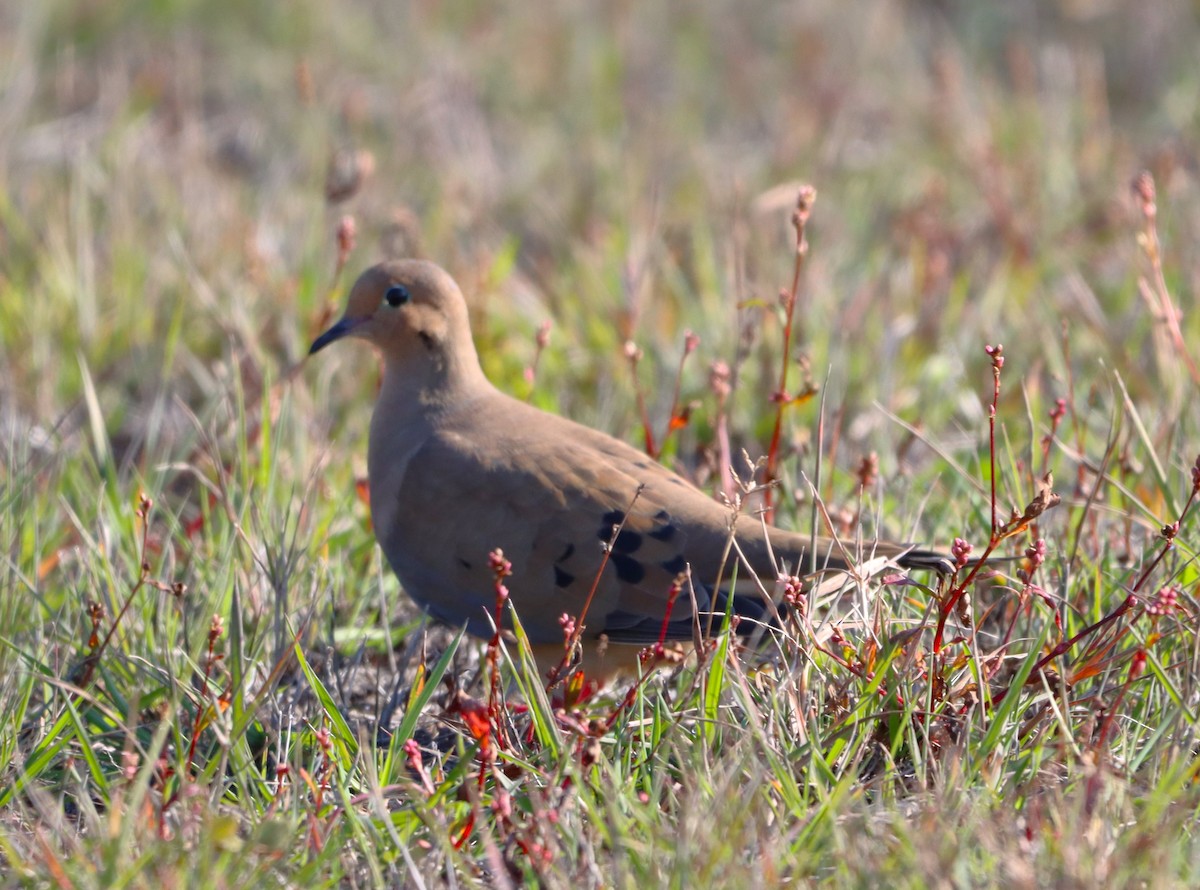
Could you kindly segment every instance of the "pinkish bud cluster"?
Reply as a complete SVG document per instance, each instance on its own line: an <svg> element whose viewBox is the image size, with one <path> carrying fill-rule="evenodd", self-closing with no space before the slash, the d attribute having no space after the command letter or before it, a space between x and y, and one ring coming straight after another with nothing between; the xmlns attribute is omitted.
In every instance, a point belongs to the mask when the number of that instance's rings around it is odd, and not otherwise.
<svg viewBox="0 0 1200 890"><path fill-rule="evenodd" d="M1051 426L1049 432L1041 438L1041 442L1043 449L1043 458L1048 459L1049 448L1053 441L1055 435L1066 413L1066 400L1063 398L1058 398L1049 413L1049 418L1051 422Z"/></svg>
<svg viewBox="0 0 1200 890"><path fill-rule="evenodd" d="M1200 493L1200 455L1198 455L1192 469L1191 475L1193 492L1196 493Z"/></svg>
<svg viewBox="0 0 1200 890"><path fill-rule="evenodd" d="M1044 563L1047 550L1046 542L1040 538L1024 550L1024 556L1029 566L1018 569L1017 575L1023 582L1028 583L1038 568Z"/></svg>
<svg viewBox="0 0 1200 890"><path fill-rule="evenodd" d="M426 794L433 795L435 791L430 775L424 766L422 752L419 745L415 740L410 738L403 744L403 750L410 768L417 775Z"/></svg>
<svg viewBox="0 0 1200 890"><path fill-rule="evenodd" d="M985 345L985 352L991 357L994 370L998 372L1003 367L1004 363L1003 348L1002 344L996 344L995 346Z"/></svg>
<svg viewBox="0 0 1200 890"><path fill-rule="evenodd" d="M410 738L403 744L403 750L411 768L417 771L421 770L423 766L423 756L418 742L414 739Z"/></svg>
<svg viewBox="0 0 1200 890"><path fill-rule="evenodd" d="M508 589L503 582L504 578L511 576L512 572L511 562L505 558L501 549L497 548L489 553L489 566L492 571L498 609L500 603L508 599L509 593Z"/></svg>
<svg viewBox="0 0 1200 890"><path fill-rule="evenodd" d="M327 756L332 750L332 739L330 729L326 726L322 726L316 732L314 737L319 746Z"/></svg>
<svg viewBox="0 0 1200 890"><path fill-rule="evenodd" d="M690 330L686 330L684 336L684 355L689 355L697 349L700 343L700 339L699 335Z"/></svg>
<svg viewBox="0 0 1200 890"><path fill-rule="evenodd" d="M563 630L564 636L568 641L575 634L577 627L576 619L567 613L563 613L557 620Z"/></svg>
<svg viewBox="0 0 1200 890"><path fill-rule="evenodd" d="M954 559L957 568L961 568L965 566L973 549L973 545L961 538L956 538L951 546L951 554Z"/></svg>
<svg viewBox="0 0 1200 890"><path fill-rule="evenodd" d="M796 206L791 219L793 226L798 230L802 231L808 220L817 196L817 191L811 184L805 184L799 188Z"/></svg>
<svg viewBox="0 0 1200 890"><path fill-rule="evenodd" d="M1154 598L1146 607L1146 613L1153 616L1167 616L1173 613L1178 606L1180 593L1178 588L1171 586L1165 586L1156 593Z"/></svg>
<svg viewBox="0 0 1200 890"><path fill-rule="evenodd" d="M503 552L499 547L489 553L489 567L495 576L500 577L506 577L511 576L512 572L511 562L504 557Z"/></svg>
<svg viewBox="0 0 1200 890"><path fill-rule="evenodd" d="M1029 547L1025 551L1025 555L1035 569L1044 563L1047 547L1044 539L1039 538Z"/></svg>
<svg viewBox="0 0 1200 890"><path fill-rule="evenodd" d="M552 325L551 320L544 320L539 327L536 336L536 344L539 349L545 349L549 342Z"/></svg>
<svg viewBox="0 0 1200 890"><path fill-rule="evenodd" d="M803 608L805 604L805 586L803 581L800 577L793 575L780 575L777 579L777 590L782 590L783 601L793 608Z"/></svg>

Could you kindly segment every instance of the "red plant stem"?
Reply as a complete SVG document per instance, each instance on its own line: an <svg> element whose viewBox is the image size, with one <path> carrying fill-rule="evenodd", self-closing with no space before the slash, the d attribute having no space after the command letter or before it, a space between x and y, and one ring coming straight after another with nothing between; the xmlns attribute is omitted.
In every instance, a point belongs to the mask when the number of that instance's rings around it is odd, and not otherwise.
<svg viewBox="0 0 1200 890"><path fill-rule="evenodd" d="M993 355L993 398L989 410L989 454L990 478L991 534L994 539L998 528L996 486L995 427L998 403L1001 385L1001 376L1000 372L1003 365L1003 358L1001 352L1002 347L998 345ZM991 354L991 346L986 349Z"/></svg>
<svg viewBox="0 0 1200 890"><path fill-rule="evenodd" d="M949 617L969 586L978 574L985 566L988 559L1003 538L994 535L981 555L975 559L965 579L954 587L945 603L939 610L938 623L935 634L932 651L936 654L941 651L943 643L945 625Z"/></svg>
<svg viewBox="0 0 1200 890"><path fill-rule="evenodd" d="M680 426L681 417L679 408L682 385L683 372L689 355L694 351L699 342L699 338L692 331L686 331L685 336L685 346L678 365L674 383L674 389L666 427L661 441L664 448L672 433Z"/></svg>
<svg viewBox="0 0 1200 890"><path fill-rule="evenodd" d="M687 578L687 574L681 574L675 578L668 592L668 598L658 640L655 645L644 650L640 654L644 664L649 665L662 656L671 613L678 596ZM621 713L632 705L638 692L645 685L652 672L648 669L642 671L641 675L635 683L630 686L622 700L610 713L603 723L603 732L608 732L615 723Z"/></svg>
<svg viewBox="0 0 1200 890"><path fill-rule="evenodd" d="M576 619L576 627L564 647L565 651L563 659L552 671L549 680L551 686L561 678L567 667L571 654L579 643L585 628L585 620L610 557L612 546L624 526L626 519L644 490L644 484L639 484L620 522L614 526L613 532L604 549L601 561L582 609Z"/></svg>
<svg viewBox="0 0 1200 890"><path fill-rule="evenodd" d="M601 734L606 733L611 729L622 712L631 707L635 700L639 691L645 686L651 675L651 670L643 670L636 682L632 684L621 701L610 713L603 723L603 730Z"/></svg>
<svg viewBox="0 0 1200 890"><path fill-rule="evenodd" d="M1098 750L1106 744L1114 719L1122 704L1130 687L1134 683L1144 670L1147 656L1144 649L1135 650L1129 669L1126 682L1121 685L1114 700L1109 708L1107 708L1094 744L1093 748Z"/></svg>
<svg viewBox="0 0 1200 890"><path fill-rule="evenodd" d="M202 722L206 707L212 670L216 660L215 645L220 636L220 626L219 619L214 616L213 623L208 636L208 655L205 666L200 693L187 757L185 764L190 773L192 769L199 736L202 730Z"/></svg>
<svg viewBox="0 0 1200 890"><path fill-rule="evenodd" d="M1116 609L1096 622L1083 629L1068 639L1060 642L1048 653L1036 662L1031 672L1030 677L1036 675L1048 664L1064 654L1083 638L1102 629L1129 611L1138 603L1139 599L1136 595L1130 594ZM1000 705L1009 690L1001 690L993 699L993 705Z"/></svg>
<svg viewBox="0 0 1200 890"><path fill-rule="evenodd" d="M968 587L1003 538L997 512L995 440L995 423L1001 388L1001 372L1004 362L1002 343L995 346L986 346L985 351L992 357L993 381L993 398L989 407L989 446L991 531L988 544L983 553L975 562L965 579L954 587L939 611L938 622L933 643L933 654L939 654L943 646L945 624Z"/></svg>
<svg viewBox="0 0 1200 890"><path fill-rule="evenodd" d="M572 643L578 643L584 629L584 622L598 588L601 576L607 565L613 544L623 529L627 518L645 488L645 484L639 484L631 500L628 508L624 511L621 521L614 528L612 536L604 550L604 555L580 614L577 619L578 623L575 636Z"/></svg>
<svg viewBox="0 0 1200 890"><path fill-rule="evenodd" d="M633 379L636 403L643 431L644 441L644 449L648 456L657 461L658 453L646 403L645 394L640 382L637 371L642 354L633 341L628 341L625 345L625 354L630 366Z"/></svg>
<svg viewBox="0 0 1200 890"><path fill-rule="evenodd" d="M509 597L509 591L503 580L512 574L511 562L505 558L501 549L497 548L489 554L489 562L493 575L495 597L494 632L487 646L487 662L490 678L489 697L487 711L489 721L498 746L502 749L507 747L506 741L500 729L501 723L499 654L500 648L504 607ZM483 770L479 782L483 781Z"/></svg>
<svg viewBox="0 0 1200 890"><path fill-rule="evenodd" d="M768 524L774 523L773 484L777 479L784 410L790 401L787 392L787 383L795 309L797 303L801 275L808 245L805 235L807 221L817 192L810 184L800 187L796 209L793 214L792 221L796 234L794 266L790 290L782 292L780 296L785 310L782 353L778 387L772 398L776 401L776 418L767 455L764 496L765 520Z"/></svg>
<svg viewBox="0 0 1200 890"><path fill-rule="evenodd" d="M655 647L658 652L662 651L665 643L671 615L677 598L681 590L686 576L680 573L673 581L669 589L659 636Z"/></svg>
<svg viewBox="0 0 1200 890"><path fill-rule="evenodd" d="M1177 520L1172 524L1163 528L1164 545L1143 571L1132 588L1135 592L1139 591L1151 573L1165 557L1168 552L1174 547L1174 538L1194 503L1200 490L1200 485L1194 485L1189 498L1182 509ZM1197 466L1200 467L1200 457L1197 457Z"/></svg>
<svg viewBox="0 0 1200 890"><path fill-rule="evenodd" d="M1110 613L1098 621L1080 631L1067 640L1061 642L1035 664L1033 673L1040 671L1050 662L1064 654L1084 637L1103 628L1134 608L1139 601L1138 592L1147 580L1151 573L1174 546L1174 537L1200 494L1200 455L1194 464L1192 489L1187 501L1181 510L1177 521L1163 528L1164 545L1155 557L1139 576L1124 601ZM994 699L994 703L999 704L1008 690L1000 692Z"/></svg>
<svg viewBox="0 0 1200 890"><path fill-rule="evenodd" d="M1056 400L1055 408L1051 410L1049 415L1051 424L1049 432L1042 438L1042 460L1041 475L1045 476L1049 469L1049 456L1052 445L1066 412L1066 399L1060 398Z"/></svg>
<svg viewBox="0 0 1200 890"><path fill-rule="evenodd" d="M85 660L83 670L77 685L80 695L90 684L100 657L110 644L117 630L138 592L147 584L162 589L171 589L150 578L150 566L146 557L148 546L149 515L154 501L142 492L139 496L139 506L135 514L142 520L142 531L139 556L139 577L129 592L106 634L91 651Z"/></svg>
<svg viewBox="0 0 1200 890"><path fill-rule="evenodd" d="M774 523L773 484L778 476L778 457L780 446L784 411L787 399L786 393L788 360L789 361L793 314L795 303L794 295L790 295L786 300L786 313L782 367L778 389L774 397L777 403L775 422L768 450L764 489L765 521L769 524Z"/></svg>

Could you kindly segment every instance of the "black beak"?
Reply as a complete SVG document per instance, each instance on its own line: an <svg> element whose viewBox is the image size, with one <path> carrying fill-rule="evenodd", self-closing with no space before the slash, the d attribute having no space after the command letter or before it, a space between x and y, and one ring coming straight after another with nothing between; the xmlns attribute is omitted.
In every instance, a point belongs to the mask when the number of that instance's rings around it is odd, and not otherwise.
<svg viewBox="0 0 1200 890"><path fill-rule="evenodd" d="M343 318L318 337L312 344L308 354L314 354L335 341L349 334L359 322L351 319Z"/></svg>

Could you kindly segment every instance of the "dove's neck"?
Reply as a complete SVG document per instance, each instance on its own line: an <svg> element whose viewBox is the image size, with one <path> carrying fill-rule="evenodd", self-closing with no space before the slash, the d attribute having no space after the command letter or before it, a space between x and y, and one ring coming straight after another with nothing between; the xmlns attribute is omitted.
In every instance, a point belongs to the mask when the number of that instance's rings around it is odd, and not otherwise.
<svg viewBox="0 0 1200 890"><path fill-rule="evenodd" d="M437 366L425 361L414 367L385 359L384 373L370 428L368 455L372 515L376 528L394 528L395 511L399 509L399 503L379 496L383 493L400 491L409 463L440 427L453 415L469 410L476 401L496 392L484 376L473 350L465 357L471 361Z"/></svg>
<svg viewBox="0 0 1200 890"><path fill-rule="evenodd" d="M425 427L436 424L438 418L495 390L482 372L473 344L468 340L452 349L420 354L408 359L384 354L384 373L372 425L373 429L378 426L395 434L410 428L416 432Z"/></svg>

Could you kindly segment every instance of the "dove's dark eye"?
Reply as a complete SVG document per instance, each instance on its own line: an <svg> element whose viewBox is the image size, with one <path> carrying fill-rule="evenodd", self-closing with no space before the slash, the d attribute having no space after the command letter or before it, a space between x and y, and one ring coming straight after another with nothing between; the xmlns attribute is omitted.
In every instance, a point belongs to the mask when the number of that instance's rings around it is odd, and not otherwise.
<svg viewBox="0 0 1200 890"><path fill-rule="evenodd" d="M387 304L392 307L398 307L410 301L410 294L407 288L402 285L397 284L389 287L385 293L384 299Z"/></svg>

